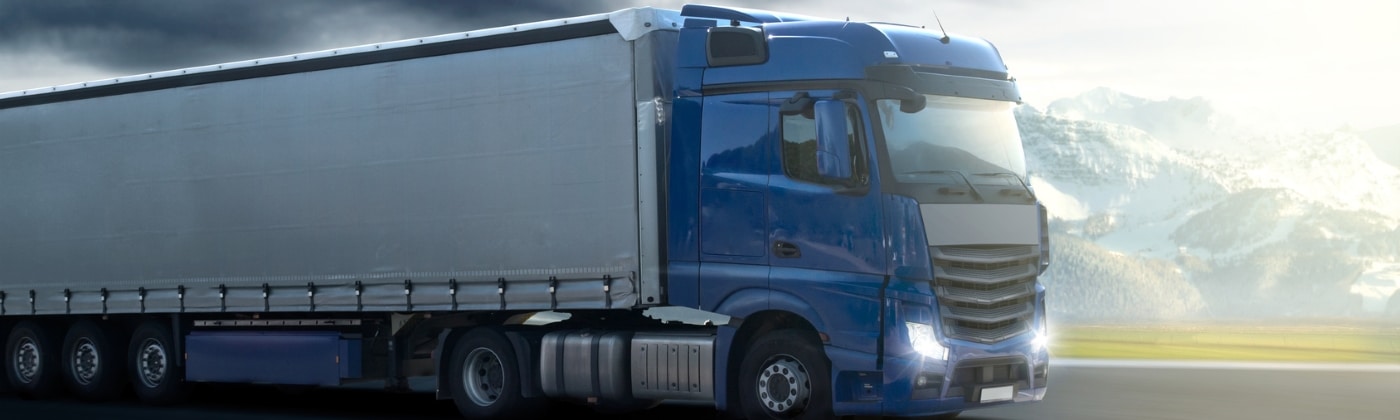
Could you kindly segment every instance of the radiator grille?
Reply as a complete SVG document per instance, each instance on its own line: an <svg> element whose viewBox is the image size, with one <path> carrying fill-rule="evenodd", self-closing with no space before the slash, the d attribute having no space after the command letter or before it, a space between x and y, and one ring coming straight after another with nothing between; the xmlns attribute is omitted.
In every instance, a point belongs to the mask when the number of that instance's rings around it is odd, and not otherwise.
<svg viewBox="0 0 1400 420"><path fill-rule="evenodd" d="M974 247L942 246L931 248L935 273L933 285L939 300L944 332L952 338L984 343L994 343L1028 332L1034 312L1034 297L1039 253L1035 246Z"/></svg>

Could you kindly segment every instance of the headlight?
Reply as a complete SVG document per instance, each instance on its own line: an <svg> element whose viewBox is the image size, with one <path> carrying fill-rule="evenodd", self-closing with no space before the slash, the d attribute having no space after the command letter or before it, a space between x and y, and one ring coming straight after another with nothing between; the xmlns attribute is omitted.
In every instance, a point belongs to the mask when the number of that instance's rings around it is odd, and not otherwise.
<svg viewBox="0 0 1400 420"><path fill-rule="evenodd" d="M932 325L912 322L906 322L906 326L911 346L915 350L924 356L946 361L948 357L948 349L939 343L936 337L935 331Z"/></svg>
<svg viewBox="0 0 1400 420"><path fill-rule="evenodd" d="M1050 339L1048 335L1037 332L1032 340L1033 350L1034 351L1038 352L1042 349L1047 347Z"/></svg>

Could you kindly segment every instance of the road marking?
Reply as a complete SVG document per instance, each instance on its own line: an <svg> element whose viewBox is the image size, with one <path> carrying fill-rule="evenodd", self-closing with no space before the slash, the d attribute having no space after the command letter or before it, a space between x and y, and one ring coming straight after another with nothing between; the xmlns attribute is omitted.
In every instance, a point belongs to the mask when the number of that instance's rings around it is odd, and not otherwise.
<svg viewBox="0 0 1400 420"><path fill-rule="evenodd" d="M1059 359L1051 359L1050 366L1080 367L1129 368L1194 369L1280 370L1285 371L1334 371L1357 372L1391 372L1400 373L1400 364L1362 363L1320 363L1298 362L1240 361L1171 360L1098 359L1085 359L1075 358Z"/></svg>

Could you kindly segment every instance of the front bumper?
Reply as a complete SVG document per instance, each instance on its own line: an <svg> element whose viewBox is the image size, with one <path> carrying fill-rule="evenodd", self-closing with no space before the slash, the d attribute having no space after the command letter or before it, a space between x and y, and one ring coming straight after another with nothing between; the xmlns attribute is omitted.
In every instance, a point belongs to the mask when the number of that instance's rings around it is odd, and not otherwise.
<svg viewBox="0 0 1400 420"><path fill-rule="evenodd" d="M1000 345L992 346L953 344L948 361L924 357L886 357L883 371L874 372L843 371L838 367L862 360L868 362L873 355L827 346L833 369L833 407L835 415L923 416L1017 403L1041 401L1047 391L1049 355L1044 349L1034 349L1029 341L1014 339ZM1013 387L1011 399L983 402L982 390L1004 390L1005 385Z"/></svg>

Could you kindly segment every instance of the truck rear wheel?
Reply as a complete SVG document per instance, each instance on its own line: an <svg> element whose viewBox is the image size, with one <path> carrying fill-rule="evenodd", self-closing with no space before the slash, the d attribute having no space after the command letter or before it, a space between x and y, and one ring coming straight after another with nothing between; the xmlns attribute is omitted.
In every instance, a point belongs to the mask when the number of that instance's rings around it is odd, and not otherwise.
<svg viewBox="0 0 1400 420"><path fill-rule="evenodd" d="M73 324L69 329L64 341L62 354L64 379L68 386L79 398L95 401L103 401L115 398L121 390L123 375L126 371L121 366L125 355L113 343L108 331L90 320L83 319Z"/></svg>
<svg viewBox="0 0 1400 420"><path fill-rule="evenodd" d="M831 417L831 395L829 363L817 343L799 330L788 329L775 331L758 338L749 347L741 364L738 382L741 416L750 419L786 419L790 418L819 419Z"/></svg>
<svg viewBox="0 0 1400 420"><path fill-rule="evenodd" d="M50 332L38 324L30 321L22 321L13 327L6 342L5 351L5 371L10 385L22 398L33 399L47 398L56 394L59 389L59 364L56 356L57 350Z"/></svg>
<svg viewBox="0 0 1400 420"><path fill-rule="evenodd" d="M466 332L455 344L449 363L448 375L452 397L460 412L467 418L534 418L548 407L540 398L525 398L522 393L522 378L514 349L506 337L497 328L479 327Z"/></svg>
<svg viewBox="0 0 1400 420"><path fill-rule="evenodd" d="M166 323L157 321L146 321L137 328L132 336L128 350L128 368L134 390L140 400L148 404L161 405L173 404L183 399L186 393L186 389L183 379L183 371L178 365L173 345L174 341L169 327Z"/></svg>

